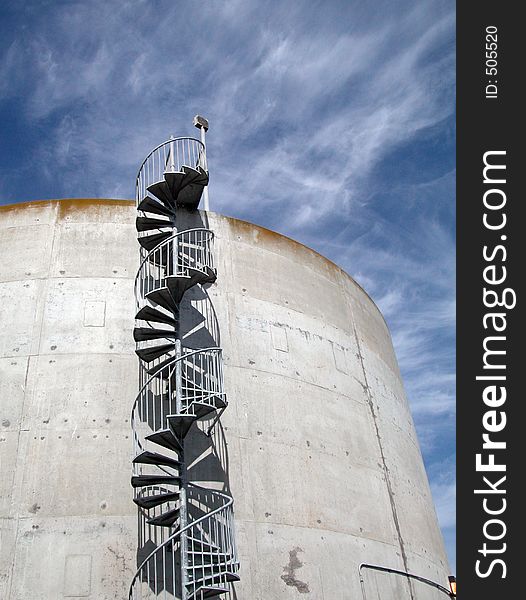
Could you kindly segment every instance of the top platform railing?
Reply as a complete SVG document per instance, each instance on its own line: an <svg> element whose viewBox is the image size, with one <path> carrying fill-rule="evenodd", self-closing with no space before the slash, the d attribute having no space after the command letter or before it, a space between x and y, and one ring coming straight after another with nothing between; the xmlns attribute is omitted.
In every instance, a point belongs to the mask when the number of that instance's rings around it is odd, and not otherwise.
<svg viewBox="0 0 526 600"><path fill-rule="evenodd" d="M147 194L147 187L164 180L164 172L183 172L183 165L195 169L201 168L208 172L205 147L200 140L190 137L180 137L167 140L152 150L144 160L139 169L136 180L136 199L139 203Z"/></svg>

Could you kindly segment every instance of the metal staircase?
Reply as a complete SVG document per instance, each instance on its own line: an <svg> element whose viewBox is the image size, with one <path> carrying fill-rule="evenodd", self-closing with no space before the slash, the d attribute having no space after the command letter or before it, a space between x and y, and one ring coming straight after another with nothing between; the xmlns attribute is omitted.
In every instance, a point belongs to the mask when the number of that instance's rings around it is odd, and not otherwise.
<svg viewBox="0 0 526 600"><path fill-rule="evenodd" d="M191 429L198 427L210 436L227 404L223 383L222 352L218 345L217 321L204 287L217 279L213 256L214 233L205 227L179 231L176 227L176 213L183 209L196 210L208 180L204 135L208 125L204 119L195 117L194 124L201 128L201 140L187 137L171 139L155 148L142 163L136 181L137 218L136 222L141 260L135 283L137 309L134 336L139 363L140 390L132 409L134 501L138 508L138 567L129 590L129 600L176 600L233 599L233 582L238 581L238 562L234 535L233 500L226 490L209 489L190 481L185 451ZM181 306L185 295L199 289L195 319L199 326L184 328ZM211 343L210 347L196 347L194 331L205 322Z"/></svg>

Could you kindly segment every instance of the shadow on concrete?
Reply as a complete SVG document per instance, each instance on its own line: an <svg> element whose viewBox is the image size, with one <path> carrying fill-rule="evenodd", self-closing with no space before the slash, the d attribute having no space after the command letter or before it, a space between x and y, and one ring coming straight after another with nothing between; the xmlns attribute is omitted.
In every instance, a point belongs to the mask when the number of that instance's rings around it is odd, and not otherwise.
<svg viewBox="0 0 526 600"><path fill-rule="evenodd" d="M216 422L209 435L207 432L217 416L213 415L194 424L185 438L185 460L189 481L210 490L203 490L190 486L188 490L188 513L190 521L195 521L223 505L224 501L214 491L230 494L228 459L228 450L223 427L220 421ZM220 331L216 313L205 286L196 285L185 293L179 306L179 320L184 349L191 350L220 346ZM153 592L171 598L181 598L180 579L181 558L179 540L168 544L148 561L148 567L141 575L141 581ZM167 396L159 389L159 394L149 393L147 403L139 416L152 432L165 427L161 415L175 413L175 398ZM159 534L157 527L146 527L143 535L150 538L137 550L137 567L176 530L167 528ZM209 227L206 213L179 211L177 224L179 231L201 227ZM206 535L207 520L201 526L202 533ZM160 401L164 402L162 411L158 410ZM237 598L234 590L232 598ZM148 510L142 514L148 516Z"/></svg>

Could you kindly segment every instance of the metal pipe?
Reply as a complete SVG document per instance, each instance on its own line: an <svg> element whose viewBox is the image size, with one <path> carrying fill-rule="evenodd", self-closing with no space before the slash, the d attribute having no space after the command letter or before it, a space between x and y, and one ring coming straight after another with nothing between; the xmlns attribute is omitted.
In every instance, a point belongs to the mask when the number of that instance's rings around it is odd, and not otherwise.
<svg viewBox="0 0 526 600"><path fill-rule="evenodd" d="M368 569L381 572L390 573L403 576L410 580L415 580L435 588L440 591L451 597L450 591L440 584L424 577L413 574L408 572L393 568L373 564L363 563L359 565L359 575L362 586L362 591L365 600L365 587L362 573L362 569Z"/></svg>
<svg viewBox="0 0 526 600"><path fill-rule="evenodd" d="M208 185L206 185L203 190L203 206L204 210L208 212L210 210L209 203L209 194ZM205 155L206 157L206 130L204 126L201 126L200 130L201 142L203 144Z"/></svg>

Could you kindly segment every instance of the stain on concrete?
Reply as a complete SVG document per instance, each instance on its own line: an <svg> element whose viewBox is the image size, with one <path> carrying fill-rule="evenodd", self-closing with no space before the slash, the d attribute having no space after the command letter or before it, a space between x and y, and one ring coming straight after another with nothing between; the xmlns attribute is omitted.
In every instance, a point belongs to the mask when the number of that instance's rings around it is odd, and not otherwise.
<svg viewBox="0 0 526 600"><path fill-rule="evenodd" d="M298 553L303 551L300 547L296 547L289 551L289 563L283 567L284 574L281 577L287 586L295 587L299 593L305 594L310 592L308 584L300 580L296 576L296 571L304 565L298 558Z"/></svg>
<svg viewBox="0 0 526 600"><path fill-rule="evenodd" d="M35 503L28 509L31 513L35 514L40 510L41 506L40 506L36 503Z"/></svg>
<svg viewBox="0 0 526 600"><path fill-rule="evenodd" d="M393 522L396 530L401 553L401 556L405 571L409 571L404 539L402 535L398 513L394 497L395 495L390 476L390 472L387 463L381 434L378 419L379 405L377 404L375 409L373 394L369 384L359 337L355 326L353 323L353 330L364 382L362 385L371 414L377 441L381 462L377 464L382 468L393 519ZM410 599L414 600L415 597L412 582L408 579Z"/></svg>
<svg viewBox="0 0 526 600"><path fill-rule="evenodd" d="M7 427L11 426L10 425L10 421L8 419L4 419L2 422L2 426Z"/></svg>
<svg viewBox="0 0 526 600"><path fill-rule="evenodd" d="M111 547L107 545L107 548L111 554L115 557L115 560L119 563L121 572L125 573L126 571L126 563L124 555L120 554Z"/></svg>

